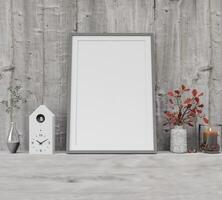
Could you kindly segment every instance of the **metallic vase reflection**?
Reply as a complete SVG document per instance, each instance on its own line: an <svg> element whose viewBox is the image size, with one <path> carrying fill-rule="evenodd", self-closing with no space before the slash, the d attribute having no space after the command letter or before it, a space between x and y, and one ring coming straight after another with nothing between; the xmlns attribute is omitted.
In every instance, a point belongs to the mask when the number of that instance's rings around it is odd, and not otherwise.
<svg viewBox="0 0 222 200"><path fill-rule="evenodd" d="M19 134L16 128L16 124L13 122L11 122L9 131L7 141L7 145L10 153L16 153L18 149L20 143L19 138Z"/></svg>

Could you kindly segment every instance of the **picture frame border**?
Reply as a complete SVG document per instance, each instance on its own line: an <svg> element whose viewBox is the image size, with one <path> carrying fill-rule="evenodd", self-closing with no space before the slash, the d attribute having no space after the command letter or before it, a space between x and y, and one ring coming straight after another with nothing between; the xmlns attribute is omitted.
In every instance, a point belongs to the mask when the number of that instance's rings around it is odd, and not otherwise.
<svg viewBox="0 0 222 200"><path fill-rule="evenodd" d="M68 96L67 121L67 125L66 146L66 153L71 154L153 154L157 153L157 145L156 124L156 113L155 92L155 75L156 77L154 58L155 60L154 53L154 33L71 33L69 37L69 53L68 72ZM153 140L154 150L70 150L70 130L71 102L71 91L72 69L72 40L73 36L150 36L151 38L151 56L152 84L152 88L153 96L152 94L153 114Z"/></svg>

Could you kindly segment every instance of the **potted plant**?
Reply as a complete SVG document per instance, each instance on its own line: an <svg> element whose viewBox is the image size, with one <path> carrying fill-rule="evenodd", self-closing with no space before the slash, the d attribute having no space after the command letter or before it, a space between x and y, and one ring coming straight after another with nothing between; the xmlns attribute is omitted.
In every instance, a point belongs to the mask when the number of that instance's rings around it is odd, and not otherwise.
<svg viewBox="0 0 222 200"><path fill-rule="evenodd" d="M195 123L197 118L202 118L205 123L209 123L207 118L203 113L203 107L204 107L203 103L201 103L200 97L203 96L203 92L199 92L195 89L192 90L188 88L184 85L182 85L179 89L173 90L168 91L167 96L168 94L168 102L169 110L164 112L167 121L164 125L169 125L174 127L171 129L170 140L170 148L171 152L179 153L183 153L187 152L187 130L183 127L187 125L193 127Z"/></svg>
<svg viewBox="0 0 222 200"><path fill-rule="evenodd" d="M19 146L20 142L19 138L19 134L16 127L14 119L14 113L20 109L21 108L21 104L23 104L27 102L28 95L27 93L31 94L32 93L28 90L22 90L22 85L18 83L18 81L17 79L15 80L16 84L7 88L9 98L5 99L1 101L0 102L5 108L6 113L8 113L10 118L10 128L8 134L7 140L7 144L8 148L11 153L16 153L17 150Z"/></svg>

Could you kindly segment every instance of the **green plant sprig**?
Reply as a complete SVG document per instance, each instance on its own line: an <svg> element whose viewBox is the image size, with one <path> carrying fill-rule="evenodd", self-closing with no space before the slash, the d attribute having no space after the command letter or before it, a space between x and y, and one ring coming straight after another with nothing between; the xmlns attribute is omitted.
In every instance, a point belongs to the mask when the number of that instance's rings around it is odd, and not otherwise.
<svg viewBox="0 0 222 200"><path fill-rule="evenodd" d="M13 113L21 108L21 105L27 103L27 100L28 96L23 93L22 90L22 86L20 85L14 85L16 86L11 86L7 88L9 94L9 98L4 100L0 101L0 105L1 103L5 108L6 113L10 114L10 119L12 122L13 118ZM31 91L27 90L25 90L26 93L31 94Z"/></svg>

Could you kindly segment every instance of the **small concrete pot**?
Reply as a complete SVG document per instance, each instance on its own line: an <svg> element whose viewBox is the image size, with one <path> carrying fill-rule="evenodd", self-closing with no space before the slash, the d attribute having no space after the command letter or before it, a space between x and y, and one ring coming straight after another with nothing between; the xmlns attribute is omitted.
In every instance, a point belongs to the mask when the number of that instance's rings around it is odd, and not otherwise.
<svg viewBox="0 0 222 200"><path fill-rule="evenodd" d="M174 153L186 153L187 151L187 130L185 129L181 126L175 126L175 128L171 129L170 142L170 151Z"/></svg>

